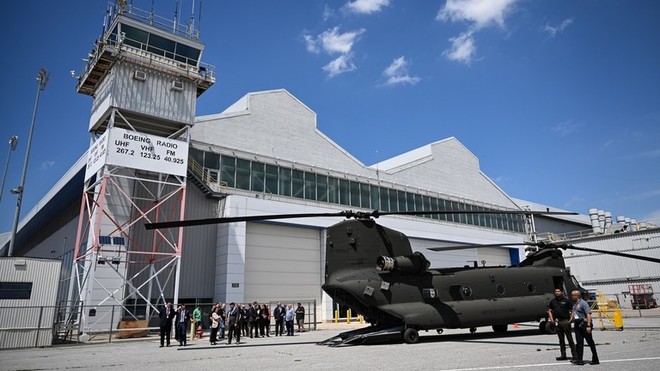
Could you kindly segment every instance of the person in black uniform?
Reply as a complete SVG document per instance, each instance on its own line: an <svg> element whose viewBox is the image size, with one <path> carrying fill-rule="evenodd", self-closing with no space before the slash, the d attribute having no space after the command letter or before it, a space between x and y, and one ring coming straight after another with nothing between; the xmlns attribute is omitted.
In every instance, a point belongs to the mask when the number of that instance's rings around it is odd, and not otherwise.
<svg viewBox="0 0 660 371"><path fill-rule="evenodd" d="M559 361L567 360L565 338L567 339L571 352L571 359L576 359L575 344L573 340L571 328L572 307L573 305L571 301L565 296L562 288L556 288L554 291L555 298L552 299L549 304L548 315L550 321L555 324L556 332L559 338L560 352L560 356L555 359Z"/></svg>
<svg viewBox="0 0 660 371"><path fill-rule="evenodd" d="M170 339L172 324L172 322L175 316L175 312L172 307L172 303L168 302L165 307L162 307L159 312L159 316L160 336L160 347L165 346L165 339L166 341L166 346L170 347Z"/></svg>

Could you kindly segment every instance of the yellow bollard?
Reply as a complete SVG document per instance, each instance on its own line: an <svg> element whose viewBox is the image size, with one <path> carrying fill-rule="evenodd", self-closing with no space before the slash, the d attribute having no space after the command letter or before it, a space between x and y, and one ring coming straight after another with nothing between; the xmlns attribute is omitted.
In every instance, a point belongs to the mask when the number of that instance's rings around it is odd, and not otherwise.
<svg viewBox="0 0 660 371"><path fill-rule="evenodd" d="M360 324L364 324L364 317L362 315L358 315L358 320Z"/></svg>
<svg viewBox="0 0 660 371"><path fill-rule="evenodd" d="M351 316L351 311L349 308L347 311L347 324L350 324Z"/></svg>
<svg viewBox="0 0 660 371"><path fill-rule="evenodd" d="M621 310L622 309L618 308L614 310L613 321L615 328L623 330L623 320Z"/></svg>
<svg viewBox="0 0 660 371"><path fill-rule="evenodd" d="M337 309L334 313L333 323L334 321L334 323L338 323L339 316L339 312Z"/></svg>

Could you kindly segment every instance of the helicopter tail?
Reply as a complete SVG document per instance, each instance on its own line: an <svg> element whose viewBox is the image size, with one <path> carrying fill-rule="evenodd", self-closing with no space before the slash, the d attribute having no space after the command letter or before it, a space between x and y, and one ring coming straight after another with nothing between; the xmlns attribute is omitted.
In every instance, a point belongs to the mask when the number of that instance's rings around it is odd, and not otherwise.
<svg viewBox="0 0 660 371"><path fill-rule="evenodd" d="M356 270L363 268L375 269L377 261L383 257L409 256L413 253L408 238L402 233L379 225L370 219L354 219L344 221L333 226L328 229L326 248L326 280L337 272L345 269Z"/></svg>

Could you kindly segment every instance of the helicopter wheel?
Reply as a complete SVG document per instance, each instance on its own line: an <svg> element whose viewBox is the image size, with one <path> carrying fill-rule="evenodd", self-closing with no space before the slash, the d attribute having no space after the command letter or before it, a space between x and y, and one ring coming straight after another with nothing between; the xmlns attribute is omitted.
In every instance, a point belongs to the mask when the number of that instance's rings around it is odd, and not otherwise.
<svg viewBox="0 0 660 371"><path fill-rule="evenodd" d="M435 331L439 334L442 334L444 330L442 329L438 329Z"/></svg>
<svg viewBox="0 0 660 371"><path fill-rule="evenodd" d="M539 329L542 334L544 334L548 333L547 328L547 326L548 322L544 320L539 323Z"/></svg>
<svg viewBox="0 0 660 371"><path fill-rule="evenodd" d="M505 324L503 325L493 325L492 327L494 332L499 333L503 333L507 332L508 327L509 326Z"/></svg>
<svg viewBox="0 0 660 371"><path fill-rule="evenodd" d="M419 340L419 334L417 330L413 328L407 328L403 333L403 339L406 343L411 344L417 343Z"/></svg>
<svg viewBox="0 0 660 371"><path fill-rule="evenodd" d="M474 333L478 330L477 329L476 327L472 327L469 329L470 333Z"/></svg>

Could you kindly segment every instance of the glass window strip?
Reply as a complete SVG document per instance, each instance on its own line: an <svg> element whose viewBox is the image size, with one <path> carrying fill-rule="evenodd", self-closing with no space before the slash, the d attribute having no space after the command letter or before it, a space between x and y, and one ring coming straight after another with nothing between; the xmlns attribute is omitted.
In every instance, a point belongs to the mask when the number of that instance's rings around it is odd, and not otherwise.
<svg viewBox="0 0 660 371"><path fill-rule="evenodd" d="M205 169L220 169L220 180L230 188L250 190L335 204L339 204L385 211L419 211L440 209L474 211L491 211L495 209L409 192L352 181L254 161L247 160L192 148L191 155L196 161L204 164ZM476 225L487 228L524 233L524 217L520 215L512 215L504 212L500 214L447 214L419 215L423 217L469 225Z"/></svg>

